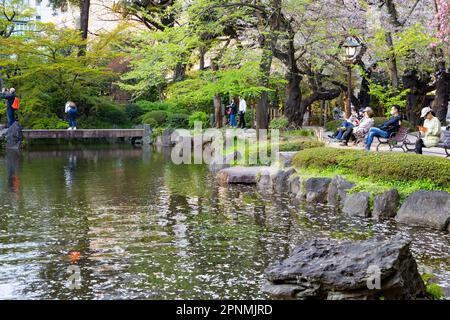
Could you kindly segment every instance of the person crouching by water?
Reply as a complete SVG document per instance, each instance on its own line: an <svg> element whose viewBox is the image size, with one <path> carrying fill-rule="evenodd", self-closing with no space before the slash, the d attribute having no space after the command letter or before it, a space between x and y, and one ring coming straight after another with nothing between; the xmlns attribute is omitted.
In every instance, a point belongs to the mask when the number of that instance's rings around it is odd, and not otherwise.
<svg viewBox="0 0 450 320"><path fill-rule="evenodd" d="M7 122L8 120L7 126L8 128L12 126L15 121L15 117L13 105L16 96L15 94L15 90L14 88L10 88L8 93L3 87L2 89L1 98L6 100L7 112Z"/></svg>
<svg viewBox="0 0 450 320"><path fill-rule="evenodd" d="M421 118L425 118L423 126L419 126L419 130L421 137L416 142L415 152L418 154L422 154L423 147L427 147L427 148L436 146L439 142L441 134L441 124L438 118L434 114L434 113L430 107L422 108L421 114Z"/></svg>
<svg viewBox="0 0 450 320"><path fill-rule="evenodd" d="M65 106L65 111L68 115L68 118L69 126L68 130L75 130L77 129L76 126L77 125L76 120L77 112L77 108L75 103L71 101L68 101Z"/></svg>

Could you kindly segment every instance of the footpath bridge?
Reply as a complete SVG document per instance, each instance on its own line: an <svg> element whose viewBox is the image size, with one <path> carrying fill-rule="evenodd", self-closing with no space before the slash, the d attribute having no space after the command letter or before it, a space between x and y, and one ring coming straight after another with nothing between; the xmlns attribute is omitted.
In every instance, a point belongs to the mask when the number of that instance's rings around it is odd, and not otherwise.
<svg viewBox="0 0 450 320"><path fill-rule="evenodd" d="M115 139L130 139L133 144L140 140L145 144L150 144L151 140L151 129L149 125L144 125L144 129L88 129L66 130L22 130L22 135L26 140L43 139L98 139L102 138Z"/></svg>

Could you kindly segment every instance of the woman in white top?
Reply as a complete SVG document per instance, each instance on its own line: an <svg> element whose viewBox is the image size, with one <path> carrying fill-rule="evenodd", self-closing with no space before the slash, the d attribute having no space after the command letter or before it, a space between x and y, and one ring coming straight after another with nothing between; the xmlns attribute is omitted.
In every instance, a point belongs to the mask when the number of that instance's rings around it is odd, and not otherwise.
<svg viewBox="0 0 450 320"><path fill-rule="evenodd" d="M423 147L427 147L427 148L436 146L439 142L441 134L441 124L438 118L434 114L430 107L425 107L427 108L422 109L421 118L425 118L423 126L419 127L419 131L421 134L421 138L417 140L416 144L416 148L415 150L417 154L422 154Z"/></svg>

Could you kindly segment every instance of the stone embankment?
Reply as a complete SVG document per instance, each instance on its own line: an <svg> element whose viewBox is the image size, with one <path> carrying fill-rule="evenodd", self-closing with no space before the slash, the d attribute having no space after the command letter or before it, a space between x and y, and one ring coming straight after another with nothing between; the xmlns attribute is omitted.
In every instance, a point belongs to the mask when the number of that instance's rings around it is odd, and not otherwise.
<svg viewBox="0 0 450 320"><path fill-rule="evenodd" d="M344 214L366 218L385 219L395 219L398 223L433 228L438 230L450 232L450 194L442 191L427 191L421 190L412 194L401 203L398 191L394 189L375 195L368 192L351 192L355 184L338 175L332 178L316 177L307 177L303 176L290 166L294 152L281 152L277 166L255 167L230 167L226 164L219 164L213 161L210 165L210 170L217 173L219 179L222 183L239 184L255 184L261 190L265 192L288 192L292 199L315 203L326 203L340 209ZM223 159L218 163L229 163L228 159ZM232 158L237 159L240 155L233 155Z"/></svg>

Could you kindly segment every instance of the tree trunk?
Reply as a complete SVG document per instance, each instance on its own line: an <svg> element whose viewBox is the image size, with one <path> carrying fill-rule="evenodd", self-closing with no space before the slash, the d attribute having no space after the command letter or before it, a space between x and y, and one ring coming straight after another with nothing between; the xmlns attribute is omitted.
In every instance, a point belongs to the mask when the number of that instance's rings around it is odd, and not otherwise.
<svg viewBox="0 0 450 320"><path fill-rule="evenodd" d="M257 130L262 129L268 129L268 114L269 106L268 95L266 91L262 92L257 104L256 117L256 124ZM270 72L273 58L272 51L266 48L265 48L261 57L260 70L262 74L259 84L262 87L268 88L269 84Z"/></svg>
<svg viewBox="0 0 450 320"><path fill-rule="evenodd" d="M427 93L433 89L428 86L429 80L428 78L424 79L419 78L416 70L410 70L406 71L403 77L403 81L404 87L410 89L409 93L407 95L407 99L406 112L408 120L414 125L419 125L420 115L421 109L425 107L426 97Z"/></svg>
<svg viewBox="0 0 450 320"><path fill-rule="evenodd" d="M450 88L450 74L444 67L437 73L436 86L436 93L435 98L432 104L432 108L435 113L437 117L443 125L446 125L446 119L448 111L449 100Z"/></svg>
<svg viewBox="0 0 450 320"><path fill-rule="evenodd" d="M261 77L259 83L261 87L269 88L270 74L273 58L273 53L276 49L278 38L278 33L280 30L281 0L272 0L271 4L274 12L270 15L270 26L268 34L269 39L266 39L266 36L262 35L262 47L263 51L260 64ZM268 94L265 90L261 95L257 105L256 116L256 124L257 130L262 129L268 129L268 113L269 107ZM266 25L267 21L259 21L265 25Z"/></svg>
<svg viewBox="0 0 450 320"><path fill-rule="evenodd" d="M182 63L178 63L175 68L174 72L173 81L175 82L179 82L184 80L186 69L186 65Z"/></svg>
<svg viewBox="0 0 450 320"><path fill-rule="evenodd" d="M90 0L81 0L80 3L80 31L82 39L86 40L88 36L89 16L90 4ZM84 56L86 52L86 44L83 44L80 48L78 54L78 56Z"/></svg>
<svg viewBox="0 0 450 320"><path fill-rule="evenodd" d="M288 119L289 124L297 127L301 127L303 120L303 116L305 111L300 108L302 97L301 88L300 90L300 85L302 78L298 73L298 69L297 72L291 72L288 79L288 83L286 93L287 98L286 103L286 107L285 114Z"/></svg>
<svg viewBox="0 0 450 320"><path fill-rule="evenodd" d="M394 46L392 38L392 34L390 32L386 32L385 36L386 38L386 42L388 46L389 52L388 66L391 79L392 86L396 89L399 85L399 80L396 57L394 53Z"/></svg>
<svg viewBox="0 0 450 320"><path fill-rule="evenodd" d="M205 47L201 47L199 50L199 68L200 70L204 70L205 68L205 57L207 50Z"/></svg>
<svg viewBox="0 0 450 320"><path fill-rule="evenodd" d="M214 101L215 119L215 126L216 128L220 128L223 126L223 122L222 107L221 96L220 94L216 94L214 97Z"/></svg>
<svg viewBox="0 0 450 320"><path fill-rule="evenodd" d="M370 102L370 97L369 90L370 92L369 85L369 81L364 77L363 76L361 84L360 91L357 98L359 100L360 108L362 107L365 108L369 106ZM370 74L367 74L367 77L370 77Z"/></svg>
<svg viewBox="0 0 450 320"><path fill-rule="evenodd" d="M216 129L217 128L221 128L223 125L223 121L222 108L221 93L220 95L219 93L214 95L213 103L214 103L215 124ZM213 71L218 71L219 67L216 61L214 59L211 64L211 67Z"/></svg>

